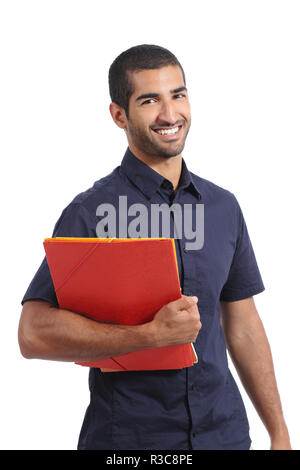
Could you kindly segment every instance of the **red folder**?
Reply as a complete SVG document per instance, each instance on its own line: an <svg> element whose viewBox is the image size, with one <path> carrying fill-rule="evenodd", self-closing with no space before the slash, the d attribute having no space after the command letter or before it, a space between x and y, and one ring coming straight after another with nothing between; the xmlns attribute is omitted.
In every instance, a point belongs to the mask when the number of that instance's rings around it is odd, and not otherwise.
<svg viewBox="0 0 300 470"><path fill-rule="evenodd" d="M68 309L99 321L129 325L141 324L152 320L156 312L164 305L181 297L181 292L178 274L174 239L158 238L139 239L73 238L58 237L44 239L44 246L49 267L60 308ZM192 344L184 344L137 351L107 359L76 363L84 366L99 367L103 372L114 371L137 370L178 369L191 366L198 360Z"/></svg>

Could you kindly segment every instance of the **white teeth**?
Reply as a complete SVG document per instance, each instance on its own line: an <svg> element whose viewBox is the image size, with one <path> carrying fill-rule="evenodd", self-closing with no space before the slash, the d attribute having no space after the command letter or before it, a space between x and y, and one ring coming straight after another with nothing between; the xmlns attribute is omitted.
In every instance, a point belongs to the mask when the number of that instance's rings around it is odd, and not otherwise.
<svg viewBox="0 0 300 470"><path fill-rule="evenodd" d="M160 129L155 131L161 135L171 135L177 133L179 129L179 127L175 127L177 128L167 129Z"/></svg>

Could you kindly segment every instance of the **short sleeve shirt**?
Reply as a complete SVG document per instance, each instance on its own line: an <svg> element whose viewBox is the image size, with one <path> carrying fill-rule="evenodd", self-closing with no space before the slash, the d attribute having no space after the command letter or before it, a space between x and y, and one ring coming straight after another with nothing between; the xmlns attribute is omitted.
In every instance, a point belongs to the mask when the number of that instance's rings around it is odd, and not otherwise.
<svg viewBox="0 0 300 470"><path fill-rule="evenodd" d="M78 443L78 449L109 449L204 450L249 449L251 442L246 411L240 392L228 366L226 344L220 320L220 301L232 302L251 297L263 291L264 287L242 211L236 198L231 192L189 171L184 159L178 188L175 193L172 183L140 160L128 148L120 165L109 174L95 182L92 187L77 195L63 211L54 228L52 236L137 238L142 237L171 237L175 240L179 277L183 295L197 295L202 327L194 344L199 361L191 367L177 370L139 371L103 373L97 368L90 368L89 385L91 397L83 422ZM21 301L42 299L59 307L47 262L45 257ZM109 223L107 217L108 205L115 207L115 223ZM139 210L143 205L144 217L137 222ZM163 212L166 208L169 216L164 220Z"/></svg>

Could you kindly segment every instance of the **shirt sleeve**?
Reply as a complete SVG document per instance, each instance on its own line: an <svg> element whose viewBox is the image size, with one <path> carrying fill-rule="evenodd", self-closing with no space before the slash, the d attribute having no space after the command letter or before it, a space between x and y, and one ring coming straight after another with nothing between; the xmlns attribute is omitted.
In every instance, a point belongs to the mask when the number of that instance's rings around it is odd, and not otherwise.
<svg viewBox="0 0 300 470"><path fill-rule="evenodd" d="M258 266L245 221L242 211L235 197L234 198L237 208L237 221L238 226L236 247L232 262L227 279L222 289L220 296L220 301L238 301L252 296L264 291L265 289Z"/></svg>
<svg viewBox="0 0 300 470"><path fill-rule="evenodd" d="M56 223L53 232L52 237L97 237L96 232L96 222L85 207L78 203L70 203L63 211L60 217ZM31 282L21 302L22 306L27 301L36 299L48 301L58 307L58 303L53 283L46 258L45 256L39 268Z"/></svg>

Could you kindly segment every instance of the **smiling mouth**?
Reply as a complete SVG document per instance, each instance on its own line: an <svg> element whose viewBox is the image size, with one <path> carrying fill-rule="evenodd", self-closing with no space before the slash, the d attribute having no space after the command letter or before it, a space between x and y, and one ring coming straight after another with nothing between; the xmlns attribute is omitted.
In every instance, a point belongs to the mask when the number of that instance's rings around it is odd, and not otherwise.
<svg viewBox="0 0 300 470"><path fill-rule="evenodd" d="M164 127L153 129L152 130L159 135L165 138L170 137L177 137L182 127L182 125L178 125L180 126L175 126L171 128L164 128Z"/></svg>

